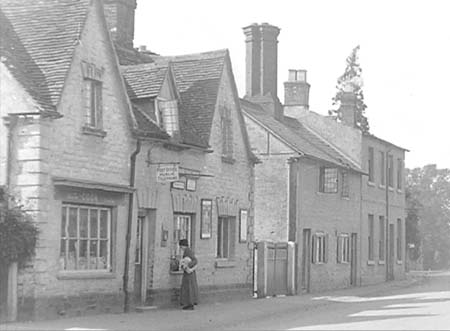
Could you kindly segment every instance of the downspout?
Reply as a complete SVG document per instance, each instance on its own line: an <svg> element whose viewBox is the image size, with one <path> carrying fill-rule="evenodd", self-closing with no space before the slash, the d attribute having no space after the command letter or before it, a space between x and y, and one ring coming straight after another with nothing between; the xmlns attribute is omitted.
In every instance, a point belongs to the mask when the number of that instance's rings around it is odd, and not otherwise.
<svg viewBox="0 0 450 331"><path fill-rule="evenodd" d="M6 127L8 132L7 135L7 141L6 170L5 177L6 175L5 181L6 187L9 191L10 187L11 179L12 159L13 141L13 135L12 131L15 126L17 123L17 117L15 116L8 116L4 118L6 123L5 124ZM7 199L7 203L8 201L10 199Z"/></svg>
<svg viewBox="0 0 450 331"><path fill-rule="evenodd" d="M130 305L129 300L128 284L129 264L130 259L129 256L131 241L131 232L133 216L134 192L130 192L129 195L128 216L127 223L126 239L125 254L125 261L123 279L124 301L124 312L129 312ZM139 137L136 142L136 150L131 154L130 159L130 188L134 188L135 181L136 159L141 149L141 142Z"/></svg>
<svg viewBox="0 0 450 331"><path fill-rule="evenodd" d="M386 237L385 250L386 258L385 256L386 266L386 281L390 281L389 267L391 262L390 260L389 241L390 240L389 235L389 182L390 178L389 169L389 154L390 150L388 149L386 152L386 161L385 159L386 164L385 169L386 173L385 178L385 200L386 212L385 210L386 218Z"/></svg>

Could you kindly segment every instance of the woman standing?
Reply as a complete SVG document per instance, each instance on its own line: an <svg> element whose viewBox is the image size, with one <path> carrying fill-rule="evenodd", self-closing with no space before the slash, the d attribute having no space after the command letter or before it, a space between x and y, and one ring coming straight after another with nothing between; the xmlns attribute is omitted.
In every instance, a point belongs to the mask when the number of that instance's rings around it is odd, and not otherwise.
<svg viewBox="0 0 450 331"><path fill-rule="evenodd" d="M183 272L180 295L180 302L184 310L194 310L194 305L198 304L198 288L195 269L197 268L197 259L192 251L189 247L187 239L182 239L179 241L179 245L183 252L183 258L180 264Z"/></svg>

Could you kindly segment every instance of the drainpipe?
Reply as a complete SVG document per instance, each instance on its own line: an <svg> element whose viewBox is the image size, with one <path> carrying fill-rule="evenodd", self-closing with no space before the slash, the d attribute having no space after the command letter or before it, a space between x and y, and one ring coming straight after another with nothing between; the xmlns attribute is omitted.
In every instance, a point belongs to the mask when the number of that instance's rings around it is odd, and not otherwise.
<svg viewBox="0 0 450 331"><path fill-rule="evenodd" d="M390 281L389 266L391 262L390 260L389 241L389 182L390 178L389 171L389 153L391 150L389 148L386 152L386 161L385 159L386 164L385 169L386 173L385 178L385 200L386 212L385 210L386 218L386 234L385 251L386 257L385 255L386 271L386 281Z"/></svg>
<svg viewBox="0 0 450 331"><path fill-rule="evenodd" d="M129 195L128 216L127 223L126 239L125 256L125 261L123 279L124 301L124 312L129 312L130 305L129 300L128 284L129 264L130 259L129 256L131 241L131 232L133 217L134 192L130 192ZM135 177L136 159L141 149L141 141L137 138L136 146L136 150L131 154L130 159L130 188L133 188L135 183Z"/></svg>
<svg viewBox="0 0 450 331"><path fill-rule="evenodd" d="M6 165L5 182L7 189L9 189L11 180L12 158L13 143L12 139L13 135L12 131L15 126L17 123L17 117L15 116L8 116L4 118L5 122L5 125L7 129L7 146ZM10 199L7 199L7 203L8 201Z"/></svg>

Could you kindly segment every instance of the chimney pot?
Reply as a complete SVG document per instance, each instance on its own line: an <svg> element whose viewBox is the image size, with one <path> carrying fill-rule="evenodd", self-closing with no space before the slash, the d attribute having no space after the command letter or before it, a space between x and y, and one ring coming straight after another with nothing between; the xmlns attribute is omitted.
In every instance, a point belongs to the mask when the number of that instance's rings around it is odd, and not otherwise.
<svg viewBox="0 0 450 331"><path fill-rule="evenodd" d="M309 97L310 85L307 81L307 71L303 70L289 69L288 81L284 83L285 89L285 106L297 106L301 107L305 109L309 109Z"/></svg>
<svg viewBox="0 0 450 331"><path fill-rule="evenodd" d="M140 52L144 52L148 50L147 49L146 45L141 45L140 47L139 45L139 50Z"/></svg>

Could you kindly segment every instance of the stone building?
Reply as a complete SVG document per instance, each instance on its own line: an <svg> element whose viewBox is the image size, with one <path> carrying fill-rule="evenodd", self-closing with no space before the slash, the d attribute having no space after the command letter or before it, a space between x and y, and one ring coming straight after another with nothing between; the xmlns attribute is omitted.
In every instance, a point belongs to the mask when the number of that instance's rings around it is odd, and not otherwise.
<svg viewBox="0 0 450 331"><path fill-rule="evenodd" d="M256 160L250 150L227 50L172 58L154 57L153 53L132 49L133 41L135 1L99 1L46 0L33 3L21 0L9 0L0 4L1 44L0 76L1 80L0 110L3 123L0 127L0 180L23 204L39 228L40 234L35 258L19 270L18 285L14 294L18 303L19 319L36 319L104 312L122 311L125 297L128 303L161 305L173 301L174 288L179 288L180 276L177 266L178 250L176 244L179 238L188 237L200 261L198 272L201 294L233 291L251 296L251 266L253 166ZM137 76L147 81L136 85Z"/></svg>
<svg viewBox="0 0 450 331"><path fill-rule="evenodd" d="M368 149L376 149L378 154L389 149L389 158L396 161L389 169L402 183L405 150L372 135L363 135L354 125L355 102L353 93L348 92L340 110L345 114L343 122L337 122L334 118L316 113L309 109L309 87L306 70L290 70L288 80L285 84L285 98L283 106L277 95L277 38L280 30L276 27L265 23L251 25L243 29L246 39L246 96L241 100L252 150L262 162L255 167L255 236L257 240L290 241L297 243L297 292L318 290L370 283L404 276L404 268L401 263L404 259L404 217L405 198L401 188L390 189L388 204L383 193L384 186L374 185L368 178L374 170L372 158L369 172ZM374 253L377 247L379 254L389 250L389 263L383 265L383 259ZM381 236L387 228L381 222L387 211L390 221L389 233ZM391 246L386 246L388 234ZM388 278L387 264L390 269Z"/></svg>

